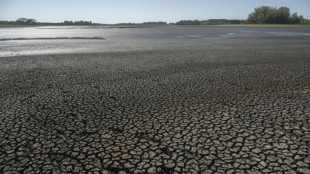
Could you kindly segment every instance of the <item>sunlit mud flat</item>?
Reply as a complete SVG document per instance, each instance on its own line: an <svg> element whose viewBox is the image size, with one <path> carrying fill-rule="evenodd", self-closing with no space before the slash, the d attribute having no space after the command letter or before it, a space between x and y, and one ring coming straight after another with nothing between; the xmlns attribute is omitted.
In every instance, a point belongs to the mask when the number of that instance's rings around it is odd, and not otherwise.
<svg viewBox="0 0 310 174"><path fill-rule="evenodd" d="M75 27L54 26L50 27L18 27L12 28L6 27L0 28L0 57L23 55L72 53L121 51L144 50L168 49L181 48L216 48L265 47L307 47L309 43L310 33L310 28L266 28L244 27L165 27L143 28L118 28L96 27Z"/></svg>
<svg viewBox="0 0 310 174"><path fill-rule="evenodd" d="M37 28L1 28L0 41L0 173L83 173L87 172L110 173L211 173L216 171L220 173L310 173L310 43L309 28L252 28L220 27L170 27L122 29L79 27L41 27Z"/></svg>

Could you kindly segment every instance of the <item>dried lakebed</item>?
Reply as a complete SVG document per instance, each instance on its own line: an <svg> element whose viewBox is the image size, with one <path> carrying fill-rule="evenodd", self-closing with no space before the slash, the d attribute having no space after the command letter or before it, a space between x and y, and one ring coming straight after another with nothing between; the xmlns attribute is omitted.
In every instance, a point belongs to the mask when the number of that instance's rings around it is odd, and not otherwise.
<svg viewBox="0 0 310 174"><path fill-rule="evenodd" d="M220 173L269 173L276 172L299 173L310 173L310 53L309 49L285 48L270 49L266 48L228 49L215 49L180 49L82 54L68 54L4 57L0 58L0 141L0 173L82 173L86 172L105 173L211 173L216 171Z"/></svg>

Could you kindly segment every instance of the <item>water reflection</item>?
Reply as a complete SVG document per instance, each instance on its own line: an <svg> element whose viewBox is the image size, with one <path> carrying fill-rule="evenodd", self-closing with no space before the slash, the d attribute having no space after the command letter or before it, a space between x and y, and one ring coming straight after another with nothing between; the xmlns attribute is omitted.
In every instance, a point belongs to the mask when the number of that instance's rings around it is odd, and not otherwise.
<svg viewBox="0 0 310 174"><path fill-rule="evenodd" d="M309 46L310 34L310 28L258 28L236 27L173 27L137 28L113 28L97 26L75 26L71 27L65 26L48 26L44 27L27 27L5 28L0 28L0 57L17 54L21 55L36 54L68 53L81 52L95 52L118 51L138 50L161 49L181 48L188 47L213 48L252 47L283 46L287 47L297 45ZM101 39L93 39L95 38L103 38Z"/></svg>

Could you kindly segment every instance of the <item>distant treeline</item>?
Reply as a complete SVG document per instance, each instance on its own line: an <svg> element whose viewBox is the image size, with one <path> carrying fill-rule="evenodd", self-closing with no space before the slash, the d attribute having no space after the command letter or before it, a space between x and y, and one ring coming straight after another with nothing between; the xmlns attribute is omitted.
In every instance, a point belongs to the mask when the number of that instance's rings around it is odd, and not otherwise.
<svg viewBox="0 0 310 174"><path fill-rule="evenodd" d="M143 22L143 24L152 25L166 25L167 23L168 22L164 22L158 21L160 22Z"/></svg>
<svg viewBox="0 0 310 174"><path fill-rule="evenodd" d="M301 15L299 15L296 13L291 14L289 8L287 7L283 7L277 8L266 6L260 6L262 7L255 8L253 13L249 14L247 19L245 20L236 20L220 19L198 20L182 20L175 23L177 25L214 25L233 24L310 24L310 20L306 19Z"/></svg>
<svg viewBox="0 0 310 174"><path fill-rule="evenodd" d="M303 16L296 13L291 14L289 7L282 7L278 8L266 6L260 6L262 7L255 8L253 13L249 14L247 20L229 19L219 19L197 20L182 20L175 23L170 23L168 24L185 25L215 25L238 24L310 24L310 20L303 17ZM83 21L85 20L77 21L70 21L66 20L66 21L60 23L42 22L38 22L34 19L23 18L19 18L15 21L0 21L0 24L17 25L105 25L126 26L131 25L142 26L147 25L145 26L158 25L167 25L167 22L157 21L159 22L128 23L106 24L92 23L92 21Z"/></svg>
<svg viewBox="0 0 310 174"><path fill-rule="evenodd" d="M25 25L95 25L91 22L93 21L82 21L84 20L78 21L66 21L59 23L43 22L37 22L37 20L33 19L21 18L19 18L15 21L0 21L0 24L8 24Z"/></svg>
<svg viewBox="0 0 310 174"><path fill-rule="evenodd" d="M167 22L164 22L161 21L157 22L150 22L136 23L118 23L113 25L143 25L141 24L146 25L167 25Z"/></svg>
<svg viewBox="0 0 310 174"><path fill-rule="evenodd" d="M61 24L70 25L92 25L93 24L92 21L86 21L80 20L82 21L73 21L75 22L71 21L65 21Z"/></svg>
<svg viewBox="0 0 310 174"><path fill-rule="evenodd" d="M37 21L34 19L20 18L15 21L0 21L0 24L12 24L27 25L33 25L37 24Z"/></svg>
<svg viewBox="0 0 310 174"><path fill-rule="evenodd" d="M211 19L207 20L201 20L203 21L195 20L182 20L175 23L177 25L214 25L231 24L241 24L245 23L245 20L241 20L233 19L235 20L221 19Z"/></svg>
<svg viewBox="0 0 310 174"><path fill-rule="evenodd" d="M266 6L260 6L262 7L255 8L253 13L249 14L249 15L246 21L246 23L253 24L300 24L307 23L310 21L306 19L301 15L299 15L296 13L291 14L289 8L287 7L283 7L277 8Z"/></svg>
<svg viewBox="0 0 310 174"><path fill-rule="evenodd" d="M112 24L108 24L92 23L92 21L83 21L85 20L77 21L72 21L67 20L63 22L58 23L46 22L36 22L38 21L34 19L20 18L15 21L0 21L0 24L17 25L167 25L167 22L157 21L159 22L152 22L134 23L124 23Z"/></svg>

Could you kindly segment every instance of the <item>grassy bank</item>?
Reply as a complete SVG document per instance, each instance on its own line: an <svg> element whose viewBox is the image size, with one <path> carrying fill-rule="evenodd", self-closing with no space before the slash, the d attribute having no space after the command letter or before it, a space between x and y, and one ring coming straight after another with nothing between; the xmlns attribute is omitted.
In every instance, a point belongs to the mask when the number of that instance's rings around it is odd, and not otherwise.
<svg viewBox="0 0 310 174"><path fill-rule="evenodd" d="M0 27L24 27L33 26L37 26L35 25L25 25L11 24L0 24Z"/></svg>
<svg viewBox="0 0 310 174"><path fill-rule="evenodd" d="M183 26L200 27L310 27L310 24L223 24L221 25L173 25L176 26Z"/></svg>
<svg viewBox="0 0 310 174"><path fill-rule="evenodd" d="M0 27L33 27L48 26L97 26L95 25L72 25L56 24L36 24L32 25L22 24L0 24Z"/></svg>
<svg viewBox="0 0 310 174"><path fill-rule="evenodd" d="M72 25L56 24L44 24L28 25L12 24L0 24L0 28L3 27L33 27L50 26L82 26L101 26L115 28L148 28L160 26L168 26L166 25L149 24L140 24L124 25L116 25L110 24L112 25L107 24L91 25Z"/></svg>

